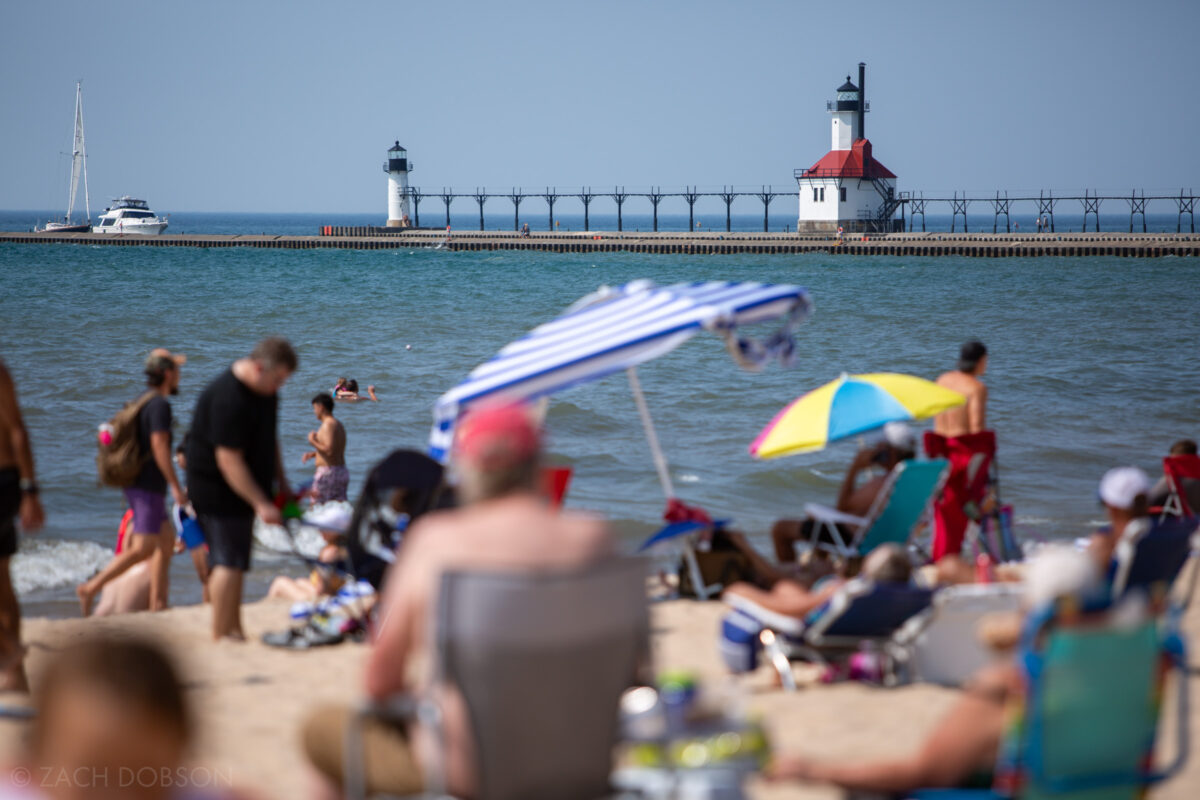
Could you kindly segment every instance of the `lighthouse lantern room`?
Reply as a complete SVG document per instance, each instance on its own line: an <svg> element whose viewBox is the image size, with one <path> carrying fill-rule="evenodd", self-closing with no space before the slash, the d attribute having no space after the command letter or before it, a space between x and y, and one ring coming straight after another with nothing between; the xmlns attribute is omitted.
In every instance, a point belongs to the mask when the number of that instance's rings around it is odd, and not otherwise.
<svg viewBox="0 0 1200 800"><path fill-rule="evenodd" d="M840 229L848 232L889 231L903 220L892 219L900 205L896 191L896 176L873 157L872 146L865 136L865 113L870 109L865 100L865 63L860 63L857 87L847 75L845 83L837 89L836 100L826 104L831 117L831 150L810 168L794 170L799 189L798 232L834 232Z"/></svg>
<svg viewBox="0 0 1200 800"><path fill-rule="evenodd" d="M412 169L407 157L406 149L400 146L397 140L387 152L388 157L383 167L388 176L388 212L387 227L410 227L408 210L409 195L408 184L408 174Z"/></svg>

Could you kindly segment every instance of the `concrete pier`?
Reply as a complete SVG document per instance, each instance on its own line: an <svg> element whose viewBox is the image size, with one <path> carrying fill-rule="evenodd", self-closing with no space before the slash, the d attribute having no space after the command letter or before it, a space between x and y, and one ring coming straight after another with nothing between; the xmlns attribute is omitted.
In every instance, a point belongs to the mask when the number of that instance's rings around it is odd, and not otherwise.
<svg viewBox="0 0 1200 800"><path fill-rule="evenodd" d="M780 254L821 253L858 256L958 256L987 258L1060 256L1065 257L1123 257L1200 256L1200 234L1051 233L1043 234L989 234L901 233L848 237L841 241L826 236L789 233L661 232L567 232L519 234L499 231L453 231L448 240L444 231L322 227L316 236L165 234L151 237L128 234L0 232L0 243L181 247L245 247L275 249L387 249L443 247L455 251L525 250L563 253L628 252L664 254Z"/></svg>

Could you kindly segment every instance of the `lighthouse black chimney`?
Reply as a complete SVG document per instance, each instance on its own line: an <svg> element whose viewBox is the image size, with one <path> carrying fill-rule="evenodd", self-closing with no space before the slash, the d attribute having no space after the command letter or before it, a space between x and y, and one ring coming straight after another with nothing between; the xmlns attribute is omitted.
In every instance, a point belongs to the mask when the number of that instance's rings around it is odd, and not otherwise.
<svg viewBox="0 0 1200 800"><path fill-rule="evenodd" d="M859 94L858 125L859 138L865 139L865 112L866 108L865 91L865 63L860 61L859 66L858 80Z"/></svg>

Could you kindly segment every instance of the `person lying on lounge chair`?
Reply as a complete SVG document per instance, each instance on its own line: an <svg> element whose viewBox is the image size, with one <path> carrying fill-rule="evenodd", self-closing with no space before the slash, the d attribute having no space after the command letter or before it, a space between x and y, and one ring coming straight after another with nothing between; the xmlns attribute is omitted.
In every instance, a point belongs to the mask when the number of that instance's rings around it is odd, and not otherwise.
<svg viewBox="0 0 1200 800"><path fill-rule="evenodd" d="M896 465L915 457L915 439L910 427L898 421L884 426L882 439L873 446L861 450L857 453L844 478L834 506L837 511L861 517L867 514L884 484L888 474ZM811 540L814 519L781 519L774 524L771 534L776 557L782 563L794 563L796 559L796 542ZM873 469L877 472L860 484L860 475ZM839 528L846 536L854 531L839 524Z"/></svg>
<svg viewBox="0 0 1200 800"><path fill-rule="evenodd" d="M851 791L887 794L908 792L916 789L989 785L1005 726L1004 706L1011 694L1020 690L1021 674L1015 658L1008 658L1004 663L982 669L967 685L965 691L918 748L906 757L871 762L860 759L838 763L821 762L795 754L778 754L768 767L768 777L776 781L795 780L833 784ZM1040 608L1053 599L1069 595L1085 595L1096 587L1100 577L1088 555L1069 547L1047 547L1030 564L1022 603L1027 610ZM997 626L989 642L994 648L1012 649L1021 625L1019 618Z"/></svg>
<svg viewBox="0 0 1200 800"><path fill-rule="evenodd" d="M734 583L725 590L726 594L742 597L770 611L802 619L824 606L853 575L844 570L841 575L827 577L810 589L794 579L779 579L768 591L744 582ZM889 583L906 584L911 577L912 563L905 549L895 544L885 544L876 548L863 560L861 574L877 583Z"/></svg>

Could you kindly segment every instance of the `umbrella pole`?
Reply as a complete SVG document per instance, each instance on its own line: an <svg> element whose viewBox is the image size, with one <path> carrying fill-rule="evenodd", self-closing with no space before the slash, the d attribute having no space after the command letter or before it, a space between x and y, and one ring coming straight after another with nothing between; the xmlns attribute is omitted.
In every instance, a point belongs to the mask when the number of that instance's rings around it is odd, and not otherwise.
<svg viewBox="0 0 1200 800"><path fill-rule="evenodd" d="M627 372L632 391L638 410L661 486L667 499L675 498L675 495L666 460L663 454L637 375L635 367L629 366Z"/></svg>
<svg viewBox="0 0 1200 800"><path fill-rule="evenodd" d="M631 387L662 488L667 500L673 499L675 495L666 460L663 454L637 375L635 367L629 366L627 372ZM706 586L689 536L684 546L684 559L690 575L694 589L699 599L706 599L720 592L720 585Z"/></svg>

